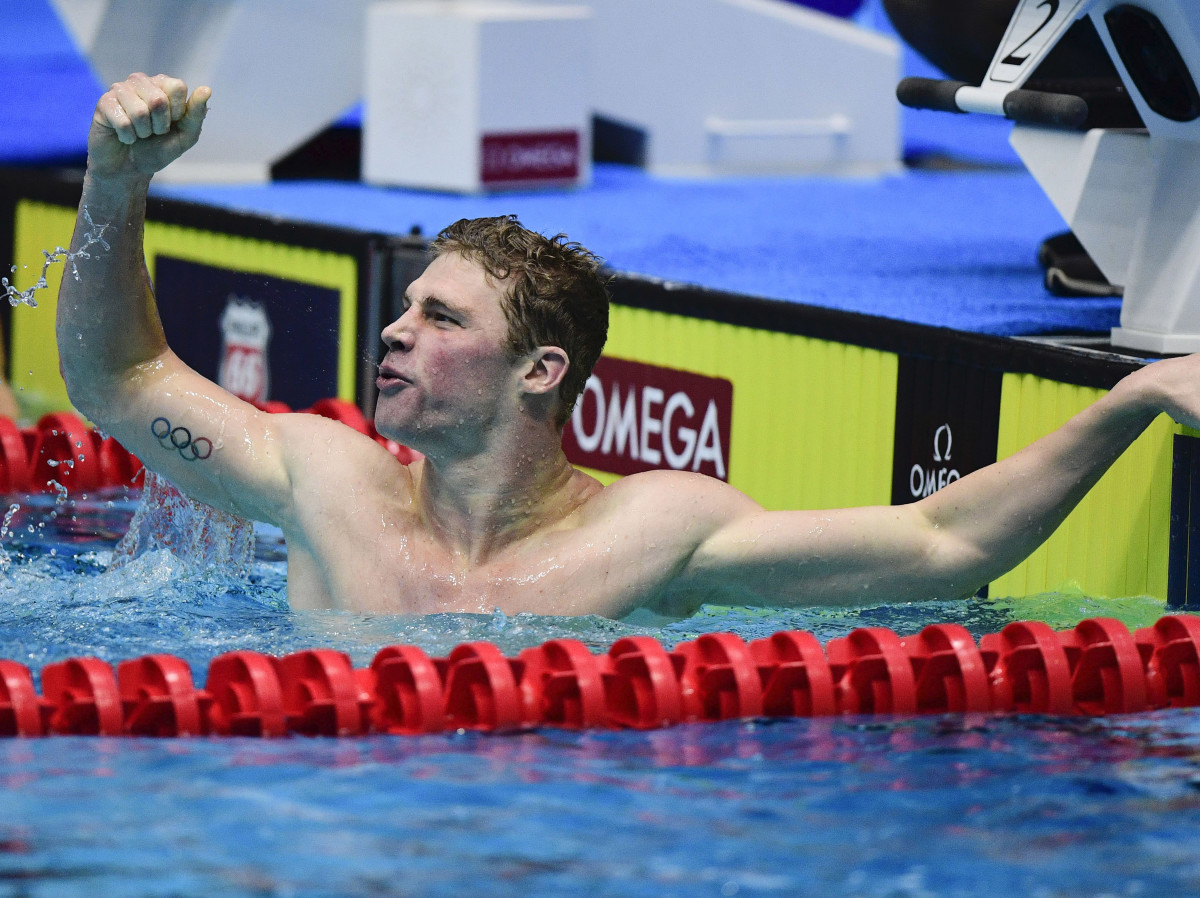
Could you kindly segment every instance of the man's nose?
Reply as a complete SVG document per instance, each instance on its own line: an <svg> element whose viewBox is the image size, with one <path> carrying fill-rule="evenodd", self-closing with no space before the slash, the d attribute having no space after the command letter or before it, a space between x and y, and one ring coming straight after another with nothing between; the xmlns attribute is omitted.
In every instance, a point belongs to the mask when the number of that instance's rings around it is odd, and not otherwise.
<svg viewBox="0 0 1200 898"><path fill-rule="evenodd" d="M390 348L398 348L407 349L411 347L412 339L412 330L410 326L410 317L407 311L384 328L381 334L382 341Z"/></svg>

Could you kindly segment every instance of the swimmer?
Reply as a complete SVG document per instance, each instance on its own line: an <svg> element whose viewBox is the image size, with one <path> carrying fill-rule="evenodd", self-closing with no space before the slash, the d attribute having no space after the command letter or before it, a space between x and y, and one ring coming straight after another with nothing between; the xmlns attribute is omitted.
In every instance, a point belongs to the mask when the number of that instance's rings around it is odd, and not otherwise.
<svg viewBox="0 0 1200 898"><path fill-rule="evenodd" d="M489 612L624 616L641 607L670 616L688 616L704 601L780 605L963 597L1007 571L1043 542L1138 434L1163 411L1189 426L1200 426L1200 356L1161 361L1139 370L1058 430L1016 454L909 505L822 511L768 511L726 483L698 474L664 471L635 474L606 487L569 465L560 444L564 421L604 342L608 299L593 256L571 244L534 235L507 218L458 222L438 237L433 263L407 290L401 316L384 329L376 421L379 432L419 451L424 457L405 467L378 444L335 422L307 414L263 415L187 367L166 345L145 265L142 233L150 177L197 142L211 91L168 77L136 74L104 93L95 109L82 202L96 221L110 221L111 249L80 267L81 279L63 278L57 324L63 371L74 405L189 495L225 511L278 525L288 540L290 601L295 608L340 608L383 613Z"/></svg>

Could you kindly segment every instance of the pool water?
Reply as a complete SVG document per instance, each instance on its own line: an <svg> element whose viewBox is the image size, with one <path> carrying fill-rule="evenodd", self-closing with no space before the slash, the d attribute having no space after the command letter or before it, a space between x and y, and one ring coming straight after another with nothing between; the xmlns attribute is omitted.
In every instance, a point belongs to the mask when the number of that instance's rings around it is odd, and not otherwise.
<svg viewBox="0 0 1200 898"><path fill-rule="evenodd" d="M0 741L0 896L612 895L1033 896L1200 895L1200 710L1088 719L1038 716L852 717L696 724L649 732L535 730L523 733L279 740L55 738ZM109 494L72 501L54 497L14 498L0 557L0 655L38 670L52 661L92 654L112 662L165 651L187 659L199 681L212 657L237 648L280 654L314 646L342 649L361 667L384 645L410 642L438 655L467 640L487 639L509 654L565 635L601 651L620 636L649 632L668 646L706 631L729 630L751 640L782 629L812 630L823 641L868 624L910 634L933 622L960 622L977 636L1019 619L1042 619L1059 628L1101 614L1146 627L1165 612L1155 599L1099 600L1071 592L1015 601L989 600L788 611L707 607L692 618L656 628L595 618L465 615L398 617L289 611L286 603L284 546L275 530L257 528L255 559L242 577L197 567L165 551L150 552L114 571L106 568L137 503L132 495Z"/></svg>

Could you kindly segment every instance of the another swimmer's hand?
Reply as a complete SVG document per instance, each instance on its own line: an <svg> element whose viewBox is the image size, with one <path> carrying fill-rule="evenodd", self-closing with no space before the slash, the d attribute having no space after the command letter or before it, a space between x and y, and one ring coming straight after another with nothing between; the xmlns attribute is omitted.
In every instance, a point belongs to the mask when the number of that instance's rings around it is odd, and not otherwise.
<svg viewBox="0 0 1200 898"><path fill-rule="evenodd" d="M149 76L136 72L124 81L114 84L98 101L88 139L88 170L92 175L148 178L179 157L197 142L211 93L208 87L198 87L189 98L186 82L164 75Z"/></svg>

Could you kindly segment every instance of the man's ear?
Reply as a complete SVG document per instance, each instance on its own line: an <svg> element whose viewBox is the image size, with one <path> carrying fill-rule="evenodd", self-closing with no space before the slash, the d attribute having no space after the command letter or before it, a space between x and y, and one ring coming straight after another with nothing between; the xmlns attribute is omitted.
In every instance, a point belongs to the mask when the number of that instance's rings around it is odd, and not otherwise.
<svg viewBox="0 0 1200 898"><path fill-rule="evenodd" d="M565 350L554 346L541 346L533 350L527 358L528 364L522 379L522 386L527 393L546 395L556 392L569 368L569 360Z"/></svg>

